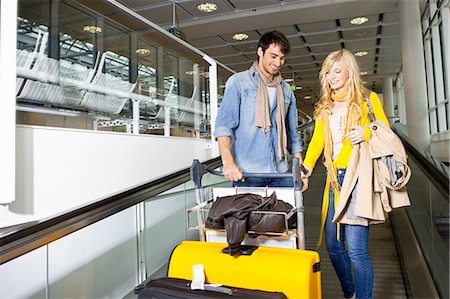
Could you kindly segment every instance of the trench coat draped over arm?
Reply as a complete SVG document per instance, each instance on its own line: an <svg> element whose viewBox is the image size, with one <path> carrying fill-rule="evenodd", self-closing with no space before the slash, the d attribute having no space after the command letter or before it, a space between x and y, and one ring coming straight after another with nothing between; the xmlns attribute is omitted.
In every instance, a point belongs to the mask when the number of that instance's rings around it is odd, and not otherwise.
<svg viewBox="0 0 450 299"><path fill-rule="evenodd" d="M368 125L371 129L371 138L367 141L363 142L358 145L354 145L352 153L341 190L340 197L336 210L333 222L349 224L367 225L384 222L388 213L394 208L409 206L410 202L407 191L405 187L411 176L411 171L407 163L407 155L402 143L396 134L384 123L380 120L376 120ZM351 200L355 200L353 212L348 210L349 204ZM352 193L357 195L352 199ZM356 192L353 192L356 187Z"/></svg>

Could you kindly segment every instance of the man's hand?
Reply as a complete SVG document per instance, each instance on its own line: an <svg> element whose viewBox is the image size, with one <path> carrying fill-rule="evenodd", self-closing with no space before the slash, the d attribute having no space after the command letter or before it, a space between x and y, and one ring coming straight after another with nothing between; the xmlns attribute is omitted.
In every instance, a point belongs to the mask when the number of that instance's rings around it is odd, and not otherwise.
<svg viewBox="0 0 450 299"><path fill-rule="evenodd" d="M221 156L223 165L223 173L225 178L229 181L238 181L243 180L243 175L241 170L238 165L234 162L234 158L231 151L232 145L232 141L230 136L222 136L217 138L218 143Z"/></svg>
<svg viewBox="0 0 450 299"><path fill-rule="evenodd" d="M241 169L235 163L231 163L223 166L223 173L225 178L230 181L239 181L243 180L243 175Z"/></svg>

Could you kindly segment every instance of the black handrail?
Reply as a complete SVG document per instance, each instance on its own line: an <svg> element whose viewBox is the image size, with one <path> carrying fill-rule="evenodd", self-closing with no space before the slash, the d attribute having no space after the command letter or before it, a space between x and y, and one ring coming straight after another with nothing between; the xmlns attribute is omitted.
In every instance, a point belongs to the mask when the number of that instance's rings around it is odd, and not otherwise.
<svg viewBox="0 0 450 299"><path fill-rule="evenodd" d="M162 193L190 180L190 166L184 169L162 177L120 193L73 210L42 220L34 222L28 226L2 234L0 241L0 265L29 252L103 219ZM216 168L222 165L220 157L203 162L211 168Z"/></svg>
<svg viewBox="0 0 450 299"><path fill-rule="evenodd" d="M448 199L449 195L449 177L431 161L419 150L412 145L403 134L399 133L395 128L392 128L394 132L398 135L405 147L409 155L416 163L430 180L430 181L443 196Z"/></svg>

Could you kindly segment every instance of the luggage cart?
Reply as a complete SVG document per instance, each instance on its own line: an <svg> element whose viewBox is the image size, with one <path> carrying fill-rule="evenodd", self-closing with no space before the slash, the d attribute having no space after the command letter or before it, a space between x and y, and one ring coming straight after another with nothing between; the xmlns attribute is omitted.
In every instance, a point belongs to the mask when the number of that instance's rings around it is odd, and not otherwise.
<svg viewBox="0 0 450 299"><path fill-rule="evenodd" d="M205 200L205 191L202 185L202 178L204 174L209 173L214 175L223 176L223 173L214 170L196 160L194 160L190 170L191 174L191 178L195 185L196 206L187 210L188 229L199 229L199 236L201 241L226 243L226 235L224 230L211 229L205 228L205 221L210 207L215 200L219 197L244 193L253 193L268 197L274 190L278 198L290 203L294 208L288 213L264 211L254 211L251 213L269 213L284 214L285 218L285 230L283 233L275 232L260 232L248 231L253 237L246 237L242 245L264 246L301 249L305 249L304 218L304 210L302 192L301 170L306 171L299 162L298 158L293 158L293 165L291 173L244 173L244 177L261 178L292 178L294 188L280 187L216 187L211 189L209 193L209 198ZM288 219L294 215L297 217L297 226L293 229L288 228ZM197 215L197 226L191 225L193 215Z"/></svg>
<svg viewBox="0 0 450 299"><path fill-rule="evenodd" d="M156 279L139 288L139 299L156 298L276 298L297 299L301 298L316 299L322 298L321 285L320 256L316 251L305 250L303 197L301 191L301 166L295 158L292 173L282 174L258 174L244 173L245 177L268 177L273 178L292 177L295 188L246 188L224 187L213 188L206 201L202 180L203 174L208 173L216 175L223 175L194 159L191 169L191 177L195 184L196 206L187 210L188 218L195 217L197 222L197 226L191 226L188 219L188 227L198 229L200 234L200 241L184 241L174 248L170 258L167 278ZM205 220L211 204L219 196L231 195L240 192L249 192L264 195L274 190L294 206L290 212L284 213L286 228L284 233L264 232L264 241L252 246L248 246L248 250L243 250L239 256L232 256L227 253L226 237L225 232L205 228ZM287 218L297 215L297 225L295 229L289 229L287 225ZM196 289L200 284L202 292ZM291 246L285 246L286 242Z"/></svg>

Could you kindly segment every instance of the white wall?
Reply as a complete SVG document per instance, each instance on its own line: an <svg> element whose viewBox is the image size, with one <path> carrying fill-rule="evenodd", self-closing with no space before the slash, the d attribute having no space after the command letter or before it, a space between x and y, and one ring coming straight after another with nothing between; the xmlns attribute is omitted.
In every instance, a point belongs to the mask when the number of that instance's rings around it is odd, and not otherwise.
<svg viewBox="0 0 450 299"><path fill-rule="evenodd" d="M104 198L191 165L193 159L206 160L211 158L210 140L117 133L18 125L16 132L16 200L8 205L3 205L0 211L0 227L36 220L89 202Z"/></svg>

